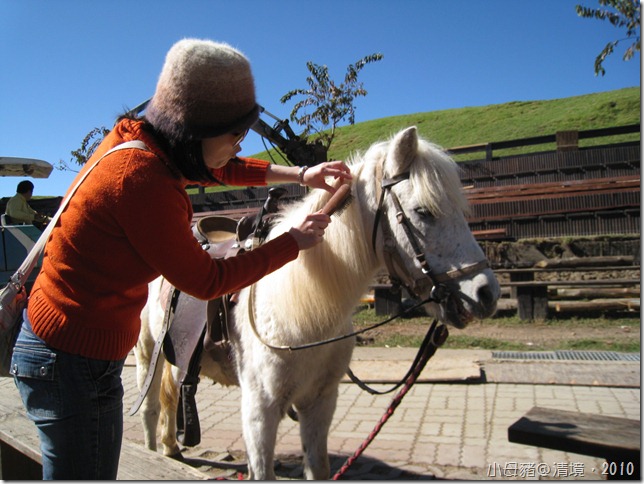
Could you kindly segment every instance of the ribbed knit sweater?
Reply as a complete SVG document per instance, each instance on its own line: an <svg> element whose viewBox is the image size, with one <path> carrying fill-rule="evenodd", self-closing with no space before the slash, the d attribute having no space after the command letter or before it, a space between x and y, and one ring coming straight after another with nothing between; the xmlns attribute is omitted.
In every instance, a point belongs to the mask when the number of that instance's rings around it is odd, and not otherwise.
<svg viewBox="0 0 644 484"><path fill-rule="evenodd" d="M140 327L140 313L147 300L149 282L162 274L175 287L197 298L206 300L241 289L296 258L299 250L295 240L288 232L250 252L224 260L212 260L191 233L192 207L184 187L189 183L179 176L152 136L143 130L141 121L123 120L108 135L87 165L115 146L129 140L141 139L151 151L132 149L120 150L106 156L90 174L71 199L46 245L42 269L35 282L28 305L28 315L35 333L54 348L70 353L103 360L123 359L137 342ZM265 185L267 162L242 158L243 163L230 163L214 173L217 179L231 185Z"/></svg>

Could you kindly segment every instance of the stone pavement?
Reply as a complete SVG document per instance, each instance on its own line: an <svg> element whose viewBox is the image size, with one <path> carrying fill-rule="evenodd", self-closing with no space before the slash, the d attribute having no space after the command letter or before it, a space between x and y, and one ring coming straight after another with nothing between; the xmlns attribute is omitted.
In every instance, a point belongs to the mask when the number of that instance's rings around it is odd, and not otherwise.
<svg viewBox="0 0 644 484"><path fill-rule="evenodd" d="M507 428L534 406L629 418L640 420L640 361L521 361L499 360L489 351L439 350L383 428L363 454L343 477L348 479L401 480L424 479L552 479L573 480L603 479L601 459L507 442ZM197 446L183 451L186 461L213 477L236 477L238 472L245 472L244 451L239 412L240 393L238 388L226 388L203 381L197 394L203 441ZM329 447L333 474L351 456L376 425L395 395L373 396L351 382L340 384L338 405L330 432ZM394 381L403 376L415 354L415 349L389 348L356 348L351 367L355 374L379 389L390 388L385 382ZM276 450L276 472L279 479L302 478L300 442L297 424L286 417L280 426ZM137 395L134 365L131 357L123 372L126 414ZM125 419L125 438L143 444L143 437L139 414Z"/></svg>

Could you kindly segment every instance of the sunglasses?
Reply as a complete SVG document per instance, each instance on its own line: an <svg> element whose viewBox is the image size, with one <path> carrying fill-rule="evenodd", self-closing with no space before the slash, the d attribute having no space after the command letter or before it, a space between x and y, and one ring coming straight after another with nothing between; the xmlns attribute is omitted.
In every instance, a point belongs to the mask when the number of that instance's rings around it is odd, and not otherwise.
<svg viewBox="0 0 644 484"><path fill-rule="evenodd" d="M236 138L234 144L233 142L233 147L240 145L245 138L249 131L249 129L247 129L236 136L238 137Z"/></svg>

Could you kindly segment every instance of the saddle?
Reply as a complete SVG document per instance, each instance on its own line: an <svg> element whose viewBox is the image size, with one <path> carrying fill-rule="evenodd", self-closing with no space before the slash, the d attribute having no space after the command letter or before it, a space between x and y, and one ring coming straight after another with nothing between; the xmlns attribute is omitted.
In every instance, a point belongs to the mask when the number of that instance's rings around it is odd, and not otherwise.
<svg viewBox="0 0 644 484"><path fill-rule="evenodd" d="M195 398L201 365L203 350L220 365L221 371L219 379L223 385L237 385L238 381L233 364L233 355L228 336L228 324L230 312L235 303L236 294L230 294L208 301L202 301L179 291L163 280L161 300L165 303L166 324L168 329L163 341L163 349L166 360L180 369L181 390L177 418L177 440L188 447L200 443L200 428ZM241 251L250 250L261 244L268 233L272 219L277 210L277 201L287 190L278 187L269 190L268 199L255 218L245 217L238 221L222 216L209 216L201 219L193 226L193 235L212 258L225 258L235 256Z"/></svg>

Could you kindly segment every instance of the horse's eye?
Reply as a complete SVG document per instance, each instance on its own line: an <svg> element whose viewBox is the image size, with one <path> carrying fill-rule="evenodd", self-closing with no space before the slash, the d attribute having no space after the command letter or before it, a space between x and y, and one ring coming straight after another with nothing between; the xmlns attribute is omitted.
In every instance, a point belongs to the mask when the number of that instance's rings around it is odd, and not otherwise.
<svg viewBox="0 0 644 484"><path fill-rule="evenodd" d="M424 218L432 218L433 216L431 212L427 208L423 207L418 207L413 210L421 217Z"/></svg>

